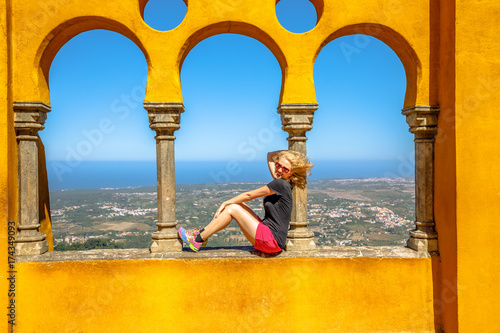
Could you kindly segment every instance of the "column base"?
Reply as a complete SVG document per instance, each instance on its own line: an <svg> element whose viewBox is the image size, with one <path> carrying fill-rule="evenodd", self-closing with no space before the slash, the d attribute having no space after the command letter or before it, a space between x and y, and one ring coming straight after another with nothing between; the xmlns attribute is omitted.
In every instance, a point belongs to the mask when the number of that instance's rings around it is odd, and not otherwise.
<svg viewBox="0 0 500 333"><path fill-rule="evenodd" d="M316 249L316 245L314 241L314 233L307 228L308 222L293 222L293 220L290 224L290 229L288 232L286 243L286 251L312 251Z"/></svg>
<svg viewBox="0 0 500 333"><path fill-rule="evenodd" d="M17 256L32 255L39 255L44 253L48 251L48 244L45 239L41 241L16 243L15 248L15 252Z"/></svg>
<svg viewBox="0 0 500 333"><path fill-rule="evenodd" d="M314 241L314 238L287 238L286 243L286 250L289 251L312 251L316 249L316 245Z"/></svg>
<svg viewBox="0 0 500 333"><path fill-rule="evenodd" d="M437 252L438 250L438 239L436 238L418 238L411 235L407 242L407 246L418 252Z"/></svg>
<svg viewBox="0 0 500 333"><path fill-rule="evenodd" d="M177 252L182 252L182 249L183 245L181 239L177 238L172 238L170 239L152 239L150 250L151 253L156 253Z"/></svg>

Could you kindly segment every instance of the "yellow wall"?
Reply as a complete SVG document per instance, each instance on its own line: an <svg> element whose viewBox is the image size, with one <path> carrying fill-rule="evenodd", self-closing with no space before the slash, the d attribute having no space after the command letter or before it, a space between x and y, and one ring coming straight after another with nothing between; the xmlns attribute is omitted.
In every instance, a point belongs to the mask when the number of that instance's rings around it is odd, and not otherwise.
<svg viewBox="0 0 500 333"><path fill-rule="evenodd" d="M18 310L19 332L96 332L130 332L296 332L433 332L432 259L368 258L246 258L242 259L214 259L85 261L24 263L18 264L19 281L17 286L19 295Z"/></svg>
<svg viewBox="0 0 500 333"><path fill-rule="evenodd" d="M495 279L500 273L495 247L499 234L497 223L500 213L500 115L498 111L500 80L500 45L497 41L500 29L496 21L500 14L500 5L497 1L453 0L430 1L370 0L314 0L321 18L315 29L303 34L291 34L281 27L275 16L275 0L189 0L187 16L178 28L165 32L154 31L144 23L140 14L147 0L57 0L51 1L5 0L0 5L0 197L0 284L6 288L6 221L17 221L18 199L16 140L13 125L12 101L50 101L47 76L53 57L66 42L80 32L100 28L119 32L134 41L143 52L149 66L146 102L182 102L179 73L185 56L198 42L215 34L229 32L243 34L259 40L273 52L282 68L283 80L280 101L286 103L312 103L316 101L313 72L315 58L327 42L347 34L360 33L380 38L397 53L405 67L408 87L404 107L416 105L440 105L440 112L435 151L435 217L441 255L439 259L297 259L287 258L268 260L137 260L37 263L18 263L18 318L21 332L94 331L91 327L110 328L120 332L133 327L151 327L151 332L184 313L190 319L201 317L208 322L207 329L215 332L224 318L234 319L239 310L249 310L248 318L261 327L290 327L297 331L326 330L328 322L332 331L407 331L484 332L500 331L495 315L500 309L496 296L500 291ZM200 286L206 287L212 281L225 298L210 293L208 306L180 298L181 292ZM244 290L256 291L256 286L271 290L287 290L282 294L249 298ZM290 287L295 269L305 269L305 279L299 281L303 292ZM192 278L187 271L196 265L203 274ZM268 276L277 277L283 270L289 276L283 280L268 280ZM50 234L50 218L42 220L44 232ZM275 321L265 316L264 307L281 320ZM44 184L40 198L46 197L48 189ZM2 291L2 305L7 303L7 293ZM97 315L95 320L88 320L87 314ZM249 272L245 280L240 272ZM11 51L13 62L7 60Z"/></svg>
<svg viewBox="0 0 500 333"><path fill-rule="evenodd" d="M435 214L436 230L438 234L441 263L440 267L441 277L435 285L435 298L438 304L436 310L440 324L446 332L458 332L457 295L456 281L457 271L457 243L456 220L456 164L455 127L455 42L454 38L455 20L455 0L442 0L438 18L439 26L439 68L433 79L439 82L439 100L440 112L438 122L438 130L435 141Z"/></svg>
<svg viewBox="0 0 500 333"><path fill-rule="evenodd" d="M8 302L7 292L8 288L7 277L7 227L9 207L8 192L9 169L8 168L8 147L9 141L8 130L8 106L10 101L8 91L8 81L9 77L7 35L8 37L7 9L5 1L0 3L0 286L1 290L0 299L0 307L6 309ZM3 333L7 331L7 321L3 319L0 323L0 329Z"/></svg>
<svg viewBox="0 0 500 333"><path fill-rule="evenodd" d="M286 103L316 103L312 69L315 58L326 42L346 34L360 33L374 36L387 43L400 57L407 71L408 87L405 106L432 104L429 91L436 88L429 83L429 55L430 49L429 2L421 0L408 2L379 0L369 0L345 1L340 8L338 2L326 1L317 26L311 31L301 34L291 33L282 28L275 16L275 0L242 0L235 3L224 0L199 0L189 2L187 13L181 25L170 31L161 32L150 28L142 21L138 0L111 0L106 2L94 0L60 0L51 2L52 6L42 1L33 3L26 0L13 0L13 24L15 32L13 42L15 55L14 100L36 100L50 103L46 80L52 59L63 44L80 32L97 28L113 30L130 38L143 50L149 67L146 102L182 102L182 93L180 87L180 68L186 55L198 42L215 34L230 32L244 34L262 42L274 53L283 70L283 85L281 100ZM26 18L32 18L27 25Z"/></svg>
<svg viewBox="0 0 500 333"><path fill-rule="evenodd" d="M500 309L498 276L500 276L500 267L497 252L497 243L500 236L498 225L500 213L500 116L498 109L500 102L500 43L497 42L500 31L496 18L500 17L500 5L495 1L482 2L479 6L475 1L456 0L456 119L457 173L457 229L458 251L457 260L458 298L458 314L460 331L469 332L500 332L500 324L497 318Z"/></svg>

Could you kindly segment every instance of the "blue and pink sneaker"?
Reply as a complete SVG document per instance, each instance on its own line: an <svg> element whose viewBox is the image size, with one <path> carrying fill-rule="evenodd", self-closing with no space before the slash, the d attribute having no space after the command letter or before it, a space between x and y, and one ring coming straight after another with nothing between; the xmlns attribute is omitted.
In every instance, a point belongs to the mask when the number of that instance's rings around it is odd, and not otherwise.
<svg viewBox="0 0 500 333"><path fill-rule="evenodd" d="M179 236L185 243L189 245L189 246L194 252L198 252L200 248L204 243L206 247L206 242L202 243L198 242L196 242L196 235L200 232L192 231L188 231L186 230L182 227L180 227L178 231Z"/></svg>
<svg viewBox="0 0 500 333"><path fill-rule="evenodd" d="M191 231L194 236L196 239L196 236L200 233L200 229L196 228ZM204 247L208 246L207 245L208 240L205 240L202 244L201 246ZM189 233L190 231L185 231Z"/></svg>

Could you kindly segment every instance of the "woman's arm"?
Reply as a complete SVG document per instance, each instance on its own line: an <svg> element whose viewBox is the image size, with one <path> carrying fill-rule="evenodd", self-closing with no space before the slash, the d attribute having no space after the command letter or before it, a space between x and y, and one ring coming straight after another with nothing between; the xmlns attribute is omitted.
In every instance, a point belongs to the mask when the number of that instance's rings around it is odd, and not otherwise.
<svg viewBox="0 0 500 333"><path fill-rule="evenodd" d="M223 202L215 214L215 218L222 212L227 205L232 204L236 204L245 202L261 197L271 195L275 193L266 185L257 189L250 191L242 193L231 199L227 201Z"/></svg>
<svg viewBox="0 0 500 333"><path fill-rule="evenodd" d="M275 172L275 166L274 159L273 159L280 151L276 151L272 152L269 152L267 156L268 167L273 179L275 179L277 178Z"/></svg>

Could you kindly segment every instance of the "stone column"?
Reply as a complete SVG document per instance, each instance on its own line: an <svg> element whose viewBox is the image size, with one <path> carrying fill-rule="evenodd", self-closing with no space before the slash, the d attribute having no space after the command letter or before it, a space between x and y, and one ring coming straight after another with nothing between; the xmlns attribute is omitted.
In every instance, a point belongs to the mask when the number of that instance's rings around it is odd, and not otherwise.
<svg viewBox="0 0 500 333"><path fill-rule="evenodd" d="M47 117L47 113L51 110L49 106L41 102L14 102L13 106L14 110L14 123L18 145L18 171L19 193L19 214L18 233L16 239L16 255L36 255L44 253L48 251L48 245L46 241L46 235L39 231L40 224L39 217L39 191L38 150L37 143L39 139L37 132L44 129L44 123Z"/></svg>
<svg viewBox="0 0 500 333"><path fill-rule="evenodd" d="M416 203L415 208L416 220L415 222L416 228L410 232L410 237L407 243L409 247L417 251L428 252L434 252L438 251L438 236L435 230L434 215L434 144L438 118L439 108L430 106L415 106L401 110L402 114L406 116L406 121L410 127L409 131L414 134L415 150L415 181Z"/></svg>
<svg viewBox="0 0 500 333"><path fill-rule="evenodd" d="M175 176L175 158L174 143L175 137L173 133L180 128L180 114L185 111L182 103L144 103L144 107L148 112L150 128L156 132L157 176L158 223L156 223L158 230L152 235L151 252L171 252L182 251L182 243L177 234Z"/></svg>
<svg viewBox="0 0 500 333"><path fill-rule="evenodd" d="M318 107L317 103L306 103L302 104L281 104L278 108L278 112L281 116L282 125L283 130L289 133L288 142L289 149L307 155L306 140L306 132L312 129L312 125L314 114ZM316 247L314 240L314 233L307 228L309 223L307 219L307 188L301 189L294 187L292 193L293 194L294 206L292 213L290 225L290 229L287 236L286 249L290 251L303 251L314 250Z"/></svg>

